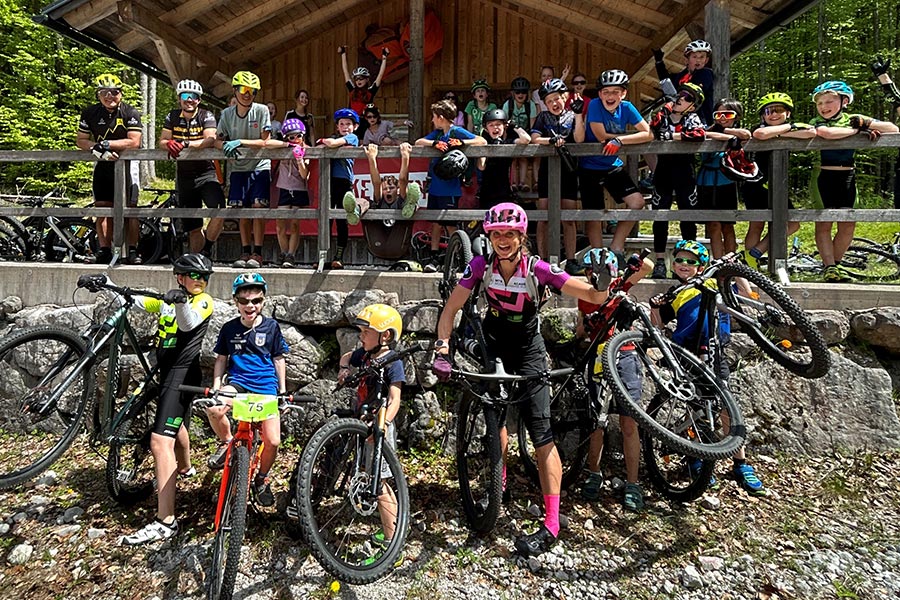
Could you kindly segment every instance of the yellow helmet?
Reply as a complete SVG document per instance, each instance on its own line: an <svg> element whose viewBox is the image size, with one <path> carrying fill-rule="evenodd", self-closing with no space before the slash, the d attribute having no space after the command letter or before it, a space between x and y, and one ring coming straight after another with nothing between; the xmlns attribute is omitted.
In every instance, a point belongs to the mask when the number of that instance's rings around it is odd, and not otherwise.
<svg viewBox="0 0 900 600"><path fill-rule="evenodd" d="M123 84L119 77L113 74L105 73L98 76L95 80L95 87L99 89L114 88L119 89L123 88Z"/></svg>
<svg viewBox="0 0 900 600"><path fill-rule="evenodd" d="M232 87L243 86L251 87L256 90L260 90L261 86L259 77L253 73L248 71L239 71L233 76L232 83Z"/></svg>
<svg viewBox="0 0 900 600"><path fill-rule="evenodd" d="M402 333L402 319L397 310L390 306L383 304L372 304L365 307L357 316L352 324L358 327L370 327L380 333L387 331L391 332L393 337L391 341L398 341Z"/></svg>

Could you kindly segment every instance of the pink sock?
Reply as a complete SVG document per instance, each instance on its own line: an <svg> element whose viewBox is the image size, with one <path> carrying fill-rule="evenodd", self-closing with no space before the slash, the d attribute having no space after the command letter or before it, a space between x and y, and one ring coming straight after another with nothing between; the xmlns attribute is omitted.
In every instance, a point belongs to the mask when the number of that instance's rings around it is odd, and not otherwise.
<svg viewBox="0 0 900 600"><path fill-rule="evenodd" d="M503 464L502 469L501 479L502 483L502 490L506 491L507 487L507 469L506 464Z"/></svg>
<svg viewBox="0 0 900 600"><path fill-rule="evenodd" d="M555 537L558 537L560 527L559 520L559 511L560 495L544 495L545 516L544 525Z"/></svg>

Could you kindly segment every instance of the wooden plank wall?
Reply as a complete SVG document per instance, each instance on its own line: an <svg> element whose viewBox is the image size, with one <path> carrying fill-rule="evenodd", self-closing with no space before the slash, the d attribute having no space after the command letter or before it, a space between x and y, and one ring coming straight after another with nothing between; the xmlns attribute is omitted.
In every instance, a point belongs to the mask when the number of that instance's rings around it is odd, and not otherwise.
<svg viewBox="0 0 900 600"><path fill-rule="evenodd" d="M428 106L447 90L455 90L465 104L471 97L469 91L473 79L485 77L494 88L492 100L498 103L505 99L509 83L516 76L524 74L536 87L541 65L555 65L558 74L566 63L571 64L572 72L585 71L590 88L602 69L622 67L604 60L604 48L590 44L498 5L477 0L446 0L439 3L426 0L426 10L430 8L437 12L444 29L443 49L425 69L424 114L430 116ZM313 97L313 112L317 115L330 114L348 101L336 47L347 44L351 71L356 65L356 49L366 36L365 29L371 24L393 27L407 19L408 5L404 0L389 0L364 15L297 44L296 48L272 58L257 70L263 85L260 102L275 101L278 107L279 119L293 104L293 94L297 88L307 88ZM376 102L382 113L407 113L408 78L404 77L387 84L379 91Z"/></svg>

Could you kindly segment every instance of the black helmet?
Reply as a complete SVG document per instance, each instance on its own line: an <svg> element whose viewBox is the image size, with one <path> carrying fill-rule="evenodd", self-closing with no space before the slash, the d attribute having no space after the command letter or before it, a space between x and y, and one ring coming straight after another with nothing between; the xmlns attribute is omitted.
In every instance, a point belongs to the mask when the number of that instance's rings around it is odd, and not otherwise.
<svg viewBox="0 0 900 600"><path fill-rule="evenodd" d="M492 121L503 121L504 123L508 121L508 117L505 111L499 108L495 108L488 111L484 114L482 122L485 124Z"/></svg>
<svg viewBox="0 0 900 600"><path fill-rule="evenodd" d="M465 154L461 151L457 149L453 149L442 156L434 167L434 174L438 177L446 180L458 178L466 172L469 166L469 161Z"/></svg>
<svg viewBox="0 0 900 600"><path fill-rule="evenodd" d="M510 87L513 92L526 92L530 90L530 82L526 77L519 76L512 80Z"/></svg>
<svg viewBox="0 0 900 600"><path fill-rule="evenodd" d="M198 253L185 254L178 258L173 263L173 271L175 274L198 273L208 275L213 274L213 262L207 257Z"/></svg>
<svg viewBox="0 0 900 600"><path fill-rule="evenodd" d="M553 93L561 93L567 91L567 87L563 80L556 78L552 78L542 84L539 90L539 97L543 102L547 96Z"/></svg>

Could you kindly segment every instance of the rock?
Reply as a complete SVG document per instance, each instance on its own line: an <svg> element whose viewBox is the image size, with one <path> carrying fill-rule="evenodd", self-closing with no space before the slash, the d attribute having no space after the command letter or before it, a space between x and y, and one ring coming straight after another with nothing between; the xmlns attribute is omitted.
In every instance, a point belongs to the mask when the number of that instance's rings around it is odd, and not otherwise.
<svg viewBox="0 0 900 600"><path fill-rule="evenodd" d="M294 389L299 386L313 382L318 378L327 354L312 337L303 335L293 326L282 323L280 327L284 338L289 348L289 352L285 356L286 377L289 389Z"/></svg>
<svg viewBox="0 0 900 600"><path fill-rule="evenodd" d="M339 348L339 354L342 355L359 347L359 336L360 330L355 327L342 327L336 329L335 333Z"/></svg>
<svg viewBox="0 0 900 600"><path fill-rule="evenodd" d="M203 340L201 352L201 365L206 368L211 370L215 360L214 349L218 334L224 324L238 316L238 311L232 302L224 302L220 300L215 300L214 303L213 313L210 317L206 333Z"/></svg>
<svg viewBox="0 0 900 600"><path fill-rule="evenodd" d="M827 344L832 345L844 342L850 333L850 322L847 316L843 312L835 310L812 310L807 313L810 317L813 323L818 329ZM802 336L797 332L792 332L791 339L797 338L801 340Z"/></svg>
<svg viewBox="0 0 900 600"><path fill-rule="evenodd" d="M56 472L52 470L48 470L35 481L37 486L52 486L57 484L58 480L58 476Z"/></svg>
<svg viewBox="0 0 900 600"><path fill-rule="evenodd" d="M72 306L61 308L54 305L46 305L24 308L15 315L16 326L27 327L37 325L57 325L71 328L77 331L83 330L90 324L93 304Z"/></svg>
<svg viewBox="0 0 900 600"><path fill-rule="evenodd" d="M387 292L376 289L358 289L346 294L342 311L347 323L352 323L353 320L365 306L376 303L386 304L390 306L397 306L399 302L399 297L397 293L393 292Z"/></svg>
<svg viewBox="0 0 900 600"><path fill-rule="evenodd" d="M527 560L527 565L529 569L533 572L538 572L542 568L542 564L541 560L537 557L529 557Z"/></svg>
<svg viewBox="0 0 900 600"><path fill-rule="evenodd" d="M54 534L61 539L64 539L80 531L82 527L80 524L72 524L68 525L64 525L58 528L54 532Z"/></svg>
<svg viewBox="0 0 900 600"><path fill-rule="evenodd" d="M23 303L20 297L16 296L8 296L0 300L0 321L5 320L9 317L17 313L23 309Z"/></svg>
<svg viewBox="0 0 900 600"><path fill-rule="evenodd" d="M711 510L718 510L721 505L721 501L717 497L710 495L704 495L702 498L700 503L702 507Z"/></svg>
<svg viewBox="0 0 900 600"><path fill-rule="evenodd" d="M159 314L152 313L139 309L128 311L128 320L137 335L139 342L143 345L150 345L157 335ZM104 321L120 308L119 297L109 291L101 291L96 297L92 315L95 322L100 322Z"/></svg>
<svg viewBox="0 0 900 600"><path fill-rule="evenodd" d="M47 505L51 500L50 498L42 495L35 495L30 498L30 504L33 506L40 506Z"/></svg>
<svg viewBox="0 0 900 600"><path fill-rule="evenodd" d="M613 477L609 482L610 487L613 492L617 492L625 488L625 482L621 478L617 477Z"/></svg>
<svg viewBox="0 0 900 600"><path fill-rule="evenodd" d="M88 528L87 535L88 539L94 540L102 538L106 535L106 530L97 528Z"/></svg>
<svg viewBox="0 0 900 600"><path fill-rule="evenodd" d="M77 521L84 513L84 509L78 506L74 506L65 510L65 511L62 517L63 519L63 523L73 523Z"/></svg>
<svg viewBox="0 0 900 600"><path fill-rule="evenodd" d="M667 595L673 595L676 589L677 589L676 584L666 579L663 583L663 589Z"/></svg>
<svg viewBox="0 0 900 600"><path fill-rule="evenodd" d="M850 326L855 337L870 345L884 348L894 353L900 353L900 307L877 307L853 313L850 318Z"/></svg>
<svg viewBox="0 0 900 600"><path fill-rule="evenodd" d="M314 291L292 298L279 299L275 304L274 316L300 326L312 325L336 327L349 324L349 320L344 317L343 307L347 294L342 292L330 291Z"/></svg>
<svg viewBox="0 0 900 600"><path fill-rule="evenodd" d="M708 572L721 570L724 566L724 559L716 556L700 556L698 559L701 565L702 570Z"/></svg>
<svg viewBox="0 0 900 600"><path fill-rule="evenodd" d="M533 516L538 517L542 516L542 509L536 504L532 503L527 507L527 512Z"/></svg>
<svg viewBox="0 0 900 600"><path fill-rule="evenodd" d="M559 514L559 522L561 529L565 529L569 528L570 522L569 517L563 514Z"/></svg>
<svg viewBox="0 0 900 600"><path fill-rule="evenodd" d="M14 514L11 518L12 523L15 524L21 523L23 521L27 518L27 513L23 512L19 512Z"/></svg>
<svg viewBox="0 0 900 600"><path fill-rule="evenodd" d="M584 521L583 527L584 529L590 531L594 529L594 524L591 518Z"/></svg>
<svg viewBox="0 0 900 600"><path fill-rule="evenodd" d="M573 339L578 317L578 312L577 308L551 308L541 312L541 332L548 346L569 341Z"/></svg>
<svg viewBox="0 0 900 600"><path fill-rule="evenodd" d="M9 532L11 527L8 523L0 522L0 535L4 535Z"/></svg>
<svg viewBox="0 0 900 600"><path fill-rule="evenodd" d="M403 319L403 332L435 334L436 329L440 311L440 302L435 300L420 302L408 302L402 304L397 308Z"/></svg>
<svg viewBox="0 0 900 600"><path fill-rule="evenodd" d="M443 410L434 392L428 391L413 396L408 417L408 425L406 433L409 446L422 449L432 448L438 442L442 442L446 434L447 426L451 416Z"/></svg>
<svg viewBox="0 0 900 600"><path fill-rule="evenodd" d="M681 570L681 577L682 585L689 589L698 589L703 587L704 583L699 571L692 565L688 565Z"/></svg>
<svg viewBox="0 0 900 600"><path fill-rule="evenodd" d="M26 543L15 545L7 557L7 562L11 565L20 565L26 563L32 556L34 548L30 545Z"/></svg>

